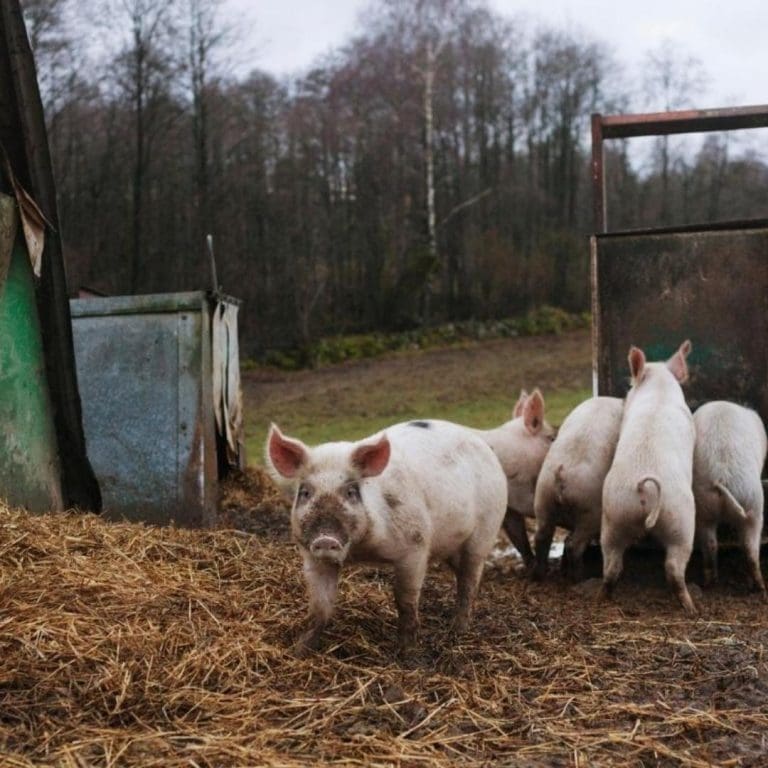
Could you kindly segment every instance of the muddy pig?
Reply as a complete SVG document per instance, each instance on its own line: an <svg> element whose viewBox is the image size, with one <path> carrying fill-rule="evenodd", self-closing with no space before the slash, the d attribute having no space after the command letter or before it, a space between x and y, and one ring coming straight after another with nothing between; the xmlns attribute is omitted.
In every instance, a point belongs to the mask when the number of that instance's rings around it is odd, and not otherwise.
<svg viewBox="0 0 768 768"><path fill-rule="evenodd" d="M417 606L429 559L446 561L455 573L458 590L453 630L460 633L468 627L485 560L494 545L506 509L507 489L503 471L488 445L468 429L447 422L432 420L398 424L359 442L333 442L311 447L284 435L272 424L267 443L267 457L272 469L296 488L291 517L292 533L302 556L309 595L309 627L297 644L297 651L314 648L333 613L340 568L349 561L392 564L394 571L394 595L398 613L398 646L405 651L415 640L419 622Z"/></svg>
<svg viewBox="0 0 768 768"><path fill-rule="evenodd" d="M759 560L763 518L764 498L761 475L766 456L767 441L765 428L758 414L750 409L726 401L713 401L702 406L693 414L696 433L693 470L693 489L696 506L696 538L702 553L705 581L709 583L717 579L717 527L720 522L728 523L738 532L748 563L753 586L766 597L766 588L761 574Z"/></svg>
<svg viewBox="0 0 768 768"><path fill-rule="evenodd" d="M635 347L630 348L629 358L632 386L626 398L619 439L611 468L605 480L602 499L601 544L603 560L603 595L609 597L623 567L623 556L627 547L647 534L652 535L666 549L665 566L667 581L688 613L695 614L695 608L685 583L685 571L693 547L695 524L695 509L692 488L692 473L695 434L693 420L680 385L688 379L687 357L692 346L686 340L667 362L647 363L643 351Z"/></svg>
<svg viewBox="0 0 768 768"><path fill-rule="evenodd" d="M549 552L556 525L572 531L566 540L562 565L576 581L582 579L584 551L591 541L599 538L601 520L603 483L611 465L618 440L623 410L623 400L615 397L593 397L578 405L568 416L560 427L556 438L545 459L537 482L534 501L534 510L536 518L535 551L536 555L535 578L546 576Z"/></svg>
<svg viewBox="0 0 768 768"><path fill-rule="evenodd" d="M534 560L525 525L525 517L534 517L533 501L536 483L542 464L556 434L556 430L547 423L544 417L545 405L543 395L537 388L530 396L523 390L513 411L513 419L498 427L488 430L472 430L491 446L498 458L507 479L508 502L503 526L510 540L520 553L527 568L532 568Z"/></svg>

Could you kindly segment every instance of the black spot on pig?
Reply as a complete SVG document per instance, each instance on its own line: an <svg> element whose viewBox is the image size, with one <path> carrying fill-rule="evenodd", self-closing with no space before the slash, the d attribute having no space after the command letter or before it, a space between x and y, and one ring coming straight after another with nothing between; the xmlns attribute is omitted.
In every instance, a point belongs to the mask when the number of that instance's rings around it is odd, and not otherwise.
<svg viewBox="0 0 768 768"><path fill-rule="evenodd" d="M419 421L415 421L409 422L409 426L425 429L429 429L431 426L428 421L417 420Z"/></svg>
<svg viewBox="0 0 768 768"><path fill-rule="evenodd" d="M391 493L388 492L384 494L384 498L390 509L395 510L400 506L402 502L398 497Z"/></svg>

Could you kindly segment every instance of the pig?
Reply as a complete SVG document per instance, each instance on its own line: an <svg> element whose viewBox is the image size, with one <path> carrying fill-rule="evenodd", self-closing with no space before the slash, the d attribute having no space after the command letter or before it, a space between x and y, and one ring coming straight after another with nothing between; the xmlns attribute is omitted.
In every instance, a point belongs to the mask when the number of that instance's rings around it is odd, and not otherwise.
<svg viewBox="0 0 768 768"><path fill-rule="evenodd" d="M688 380L687 358L692 345L687 339L667 362L647 363L642 349L631 347L628 358L632 385L625 402L619 438L613 462L603 485L601 532L600 538L603 560L603 597L610 596L623 568L623 556L626 548L646 534L652 535L666 549L665 568L667 580L687 613L695 614L696 610L685 583L685 571L693 547L695 527L695 508L692 487L693 456L695 435L693 420L680 385Z"/></svg>
<svg viewBox="0 0 768 768"><path fill-rule="evenodd" d="M448 422L433 420L398 424L359 442L334 442L311 447L294 438L286 437L273 423L267 441L267 460L273 472L292 483L296 492L291 514L291 529L302 558L309 595L309 626L296 645L298 653L317 648L322 632L333 614L340 569L346 561L391 564L394 570L394 595L398 613L398 649L404 653L415 642L419 624L418 603L429 559L446 561L456 575L457 597L453 628L459 634L468 628L485 561L495 543L506 510L507 486L503 471L489 446L468 429Z"/></svg>
<svg viewBox="0 0 768 768"><path fill-rule="evenodd" d="M696 507L696 538L703 557L705 583L717 580L717 527L720 522L728 523L738 532L748 563L750 576L754 586L766 600L766 587L761 573L759 560L763 518L764 495L761 478L767 447L766 431L760 416L754 411L731 402L716 401L700 406L693 416L696 433L693 470L693 490Z"/></svg>
<svg viewBox="0 0 768 768"><path fill-rule="evenodd" d="M550 547L556 525L573 531L567 538L562 563L574 580L581 580L583 573L583 554L590 541L599 539L601 519L603 483L611 465L618 440L623 410L623 400L615 397L593 397L581 403L568 416L560 427L557 436L544 461L536 486L534 505L536 521L535 546L536 564L533 576L539 580L546 575Z"/></svg>
<svg viewBox="0 0 768 768"><path fill-rule="evenodd" d="M520 553L527 570L533 566L534 558L527 534L524 517L534 517L533 499L536 483L542 464L556 435L556 431L544 418L545 405L543 394L536 388L531 395L522 389L510 421L492 430L472 430L486 442L497 456L507 478L507 511L504 518L503 527L510 540Z"/></svg>

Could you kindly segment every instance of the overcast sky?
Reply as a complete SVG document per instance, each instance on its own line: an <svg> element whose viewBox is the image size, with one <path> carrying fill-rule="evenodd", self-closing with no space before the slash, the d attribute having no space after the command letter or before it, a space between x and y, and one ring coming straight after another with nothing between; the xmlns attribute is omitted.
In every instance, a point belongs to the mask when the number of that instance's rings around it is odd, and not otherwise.
<svg viewBox="0 0 768 768"><path fill-rule="evenodd" d="M700 59L710 78L710 88L700 103L691 103L691 107L715 107L768 103L768 0L731 0L725 3L702 0L510 0L488 0L492 9L507 17L521 16L534 26L539 21L567 28L580 28L592 37L611 43L631 82L633 72L637 80L644 53L667 38L680 47L681 51ZM345 42L356 29L361 12L370 5L368 0L226 0L227 15L236 14L241 35L252 53L254 65L276 74L292 74L305 69L318 57Z"/></svg>

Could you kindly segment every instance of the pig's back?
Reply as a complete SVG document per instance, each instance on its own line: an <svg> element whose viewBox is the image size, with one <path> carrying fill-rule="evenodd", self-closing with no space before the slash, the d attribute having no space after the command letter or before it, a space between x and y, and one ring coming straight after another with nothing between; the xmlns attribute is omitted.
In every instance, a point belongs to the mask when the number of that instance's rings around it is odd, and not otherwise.
<svg viewBox="0 0 768 768"><path fill-rule="evenodd" d="M606 473L614 454L619 435L623 404L622 399L610 397L594 397L583 402L570 413L561 426L557 436L545 460L547 467L572 466L586 463L597 468L604 466Z"/></svg>
<svg viewBox="0 0 768 768"><path fill-rule="evenodd" d="M467 537L479 526L499 529L506 508L507 488L506 479L494 452L481 438L464 427L441 420L404 422L389 428L387 432L392 448L390 467L382 477L387 491L403 494L406 485L416 497L404 499L413 509L426 515L430 527L432 552L438 557L445 551L452 549L457 541Z"/></svg>

